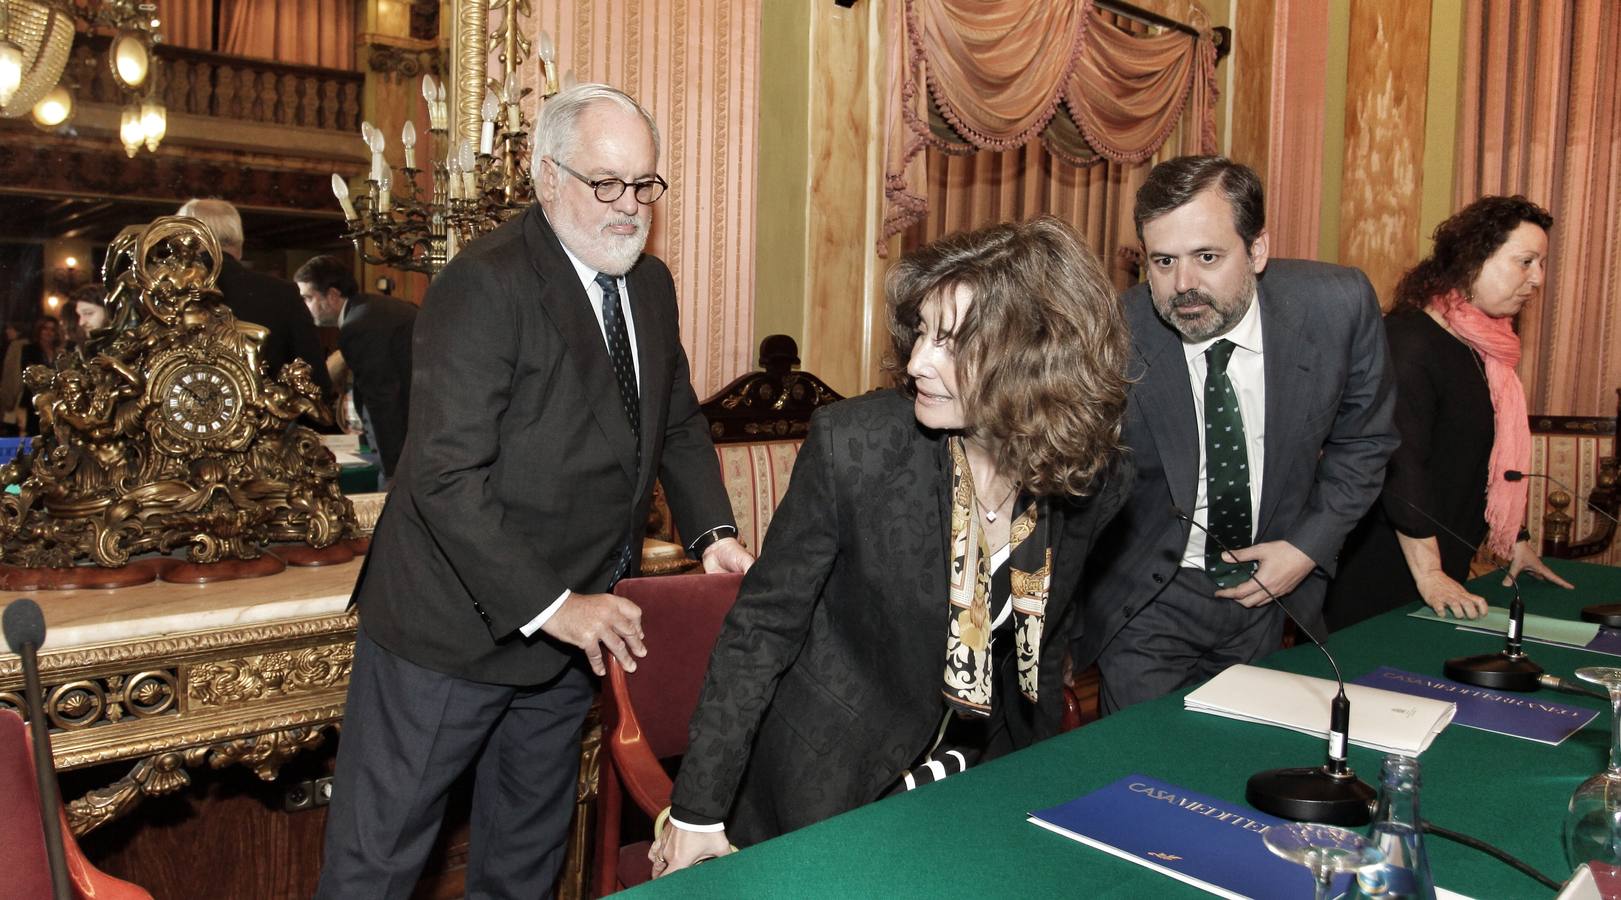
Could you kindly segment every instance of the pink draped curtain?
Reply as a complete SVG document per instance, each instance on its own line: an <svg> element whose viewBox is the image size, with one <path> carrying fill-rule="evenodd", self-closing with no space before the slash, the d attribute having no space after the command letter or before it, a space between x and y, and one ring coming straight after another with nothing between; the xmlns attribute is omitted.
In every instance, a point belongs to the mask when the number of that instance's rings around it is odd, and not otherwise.
<svg viewBox="0 0 1621 900"><path fill-rule="evenodd" d="M176 46L205 51L214 51L214 0L180 0L180 2L165 2L160 8L162 27L165 42Z"/></svg>
<svg viewBox="0 0 1621 900"><path fill-rule="evenodd" d="M219 0L219 52L275 60L287 63L341 69L354 69L357 5L353 0Z"/></svg>
<svg viewBox="0 0 1621 900"><path fill-rule="evenodd" d="M925 238L933 236L931 222L970 227L999 219L962 222L930 215L931 206L952 203L951 193L1006 189L1007 183L1030 179L1067 184L1068 188L1039 184L1013 185L1014 195L1032 198L1048 194L1046 202L1018 205L1028 215L1063 208L1119 208L1123 189L1135 190L1129 170L1151 160L1177 134L1177 152L1214 152L1215 48L1207 31L1196 40L1178 32L1144 36L1121 29L1089 0L903 0L890 6L888 111L885 139L885 239L921 221ZM1008 218L1007 204L981 204L988 216ZM946 163L938 154L977 155L971 164ZM1063 169L1072 165L1101 166L1084 174ZM1005 159L979 161L986 152L1001 154ZM931 113L944 121L931 127Z"/></svg>
<svg viewBox="0 0 1621 900"><path fill-rule="evenodd" d="M1533 414L1607 416L1615 411L1615 388L1621 384L1621 161L1621 17L1621 5L1605 0L1531 4L1512 0L1483 0L1467 5L1458 152L1454 198L1457 209L1484 195L1521 193L1548 208L1556 220L1551 236L1551 257L1541 302L1521 315L1519 325L1524 348L1519 369Z"/></svg>

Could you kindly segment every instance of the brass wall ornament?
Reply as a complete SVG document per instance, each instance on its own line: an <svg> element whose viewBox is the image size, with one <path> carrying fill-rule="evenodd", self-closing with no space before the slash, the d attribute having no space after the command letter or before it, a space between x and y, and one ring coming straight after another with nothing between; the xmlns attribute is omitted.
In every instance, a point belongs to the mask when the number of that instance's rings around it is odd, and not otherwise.
<svg viewBox="0 0 1621 900"><path fill-rule="evenodd" d="M222 254L212 233L197 220L172 216L124 229L110 246L103 269L110 323L80 347L64 351L51 366L32 365L23 376L39 410L41 433L31 448L0 469L0 483L19 485L19 493L0 496L0 559L7 567L0 581L13 589L27 589L17 568L124 567L136 560L168 580L205 580L165 572L180 547L192 564L260 559L269 545L284 541L325 549L358 536L353 510L338 488L336 460L301 418L328 424L332 418L304 360L295 360L271 377L259 356L266 329L236 320L215 286Z"/></svg>

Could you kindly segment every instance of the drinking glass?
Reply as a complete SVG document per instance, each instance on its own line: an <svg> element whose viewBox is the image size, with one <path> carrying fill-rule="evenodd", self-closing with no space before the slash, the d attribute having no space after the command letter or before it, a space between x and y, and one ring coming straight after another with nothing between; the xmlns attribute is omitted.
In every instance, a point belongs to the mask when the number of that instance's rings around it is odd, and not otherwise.
<svg viewBox="0 0 1621 900"><path fill-rule="evenodd" d="M1597 861L1612 865L1621 864L1621 668L1597 666L1578 668L1575 673L1579 679L1606 687L1611 701L1611 749L1607 768L1583 782L1571 796L1565 821L1565 845L1567 862L1574 868L1585 862Z"/></svg>
<svg viewBox="0 0 1621 900"><path fill-rule="evenodd" d="M1268 827L1262 838L1268 849L1277 856L1306 867L1314 879L1316 900L1330 900L1334 876L1353 871L1377 860L1378 853L1363 835L1345 828L1309 823L1287 823Z"/></svg>

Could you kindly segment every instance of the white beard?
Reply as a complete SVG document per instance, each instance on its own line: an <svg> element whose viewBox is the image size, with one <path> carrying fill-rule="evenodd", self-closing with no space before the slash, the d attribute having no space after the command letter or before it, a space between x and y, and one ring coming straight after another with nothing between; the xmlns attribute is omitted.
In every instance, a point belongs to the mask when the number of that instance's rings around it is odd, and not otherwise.
<svg viewBox="0 0 1621 900"><path fill-rule="evenodd" d="M583 262L595 270L615 277L624 275L640 258L648 238L648 224L634 217L616 217L608 222L594 223L592 227L580 227L560 214L552 224L561 242ZM633 234L621 236L607 231L608 226L634 223L638 227Z"/></svg>

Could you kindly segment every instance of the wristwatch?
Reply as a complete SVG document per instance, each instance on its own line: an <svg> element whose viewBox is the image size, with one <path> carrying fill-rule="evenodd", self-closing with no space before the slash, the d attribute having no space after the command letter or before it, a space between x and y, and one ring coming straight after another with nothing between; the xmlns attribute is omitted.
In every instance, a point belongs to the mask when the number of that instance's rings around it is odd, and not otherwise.
<svg viewBox="0 0 1621 900"><path fill-rule="evenodd" d="M701 559L704 552L708 547L720 540L737 537L738 531L734 525L721 525L710 529L697 537L689 546L689 551L692 557Z"/></svg>

